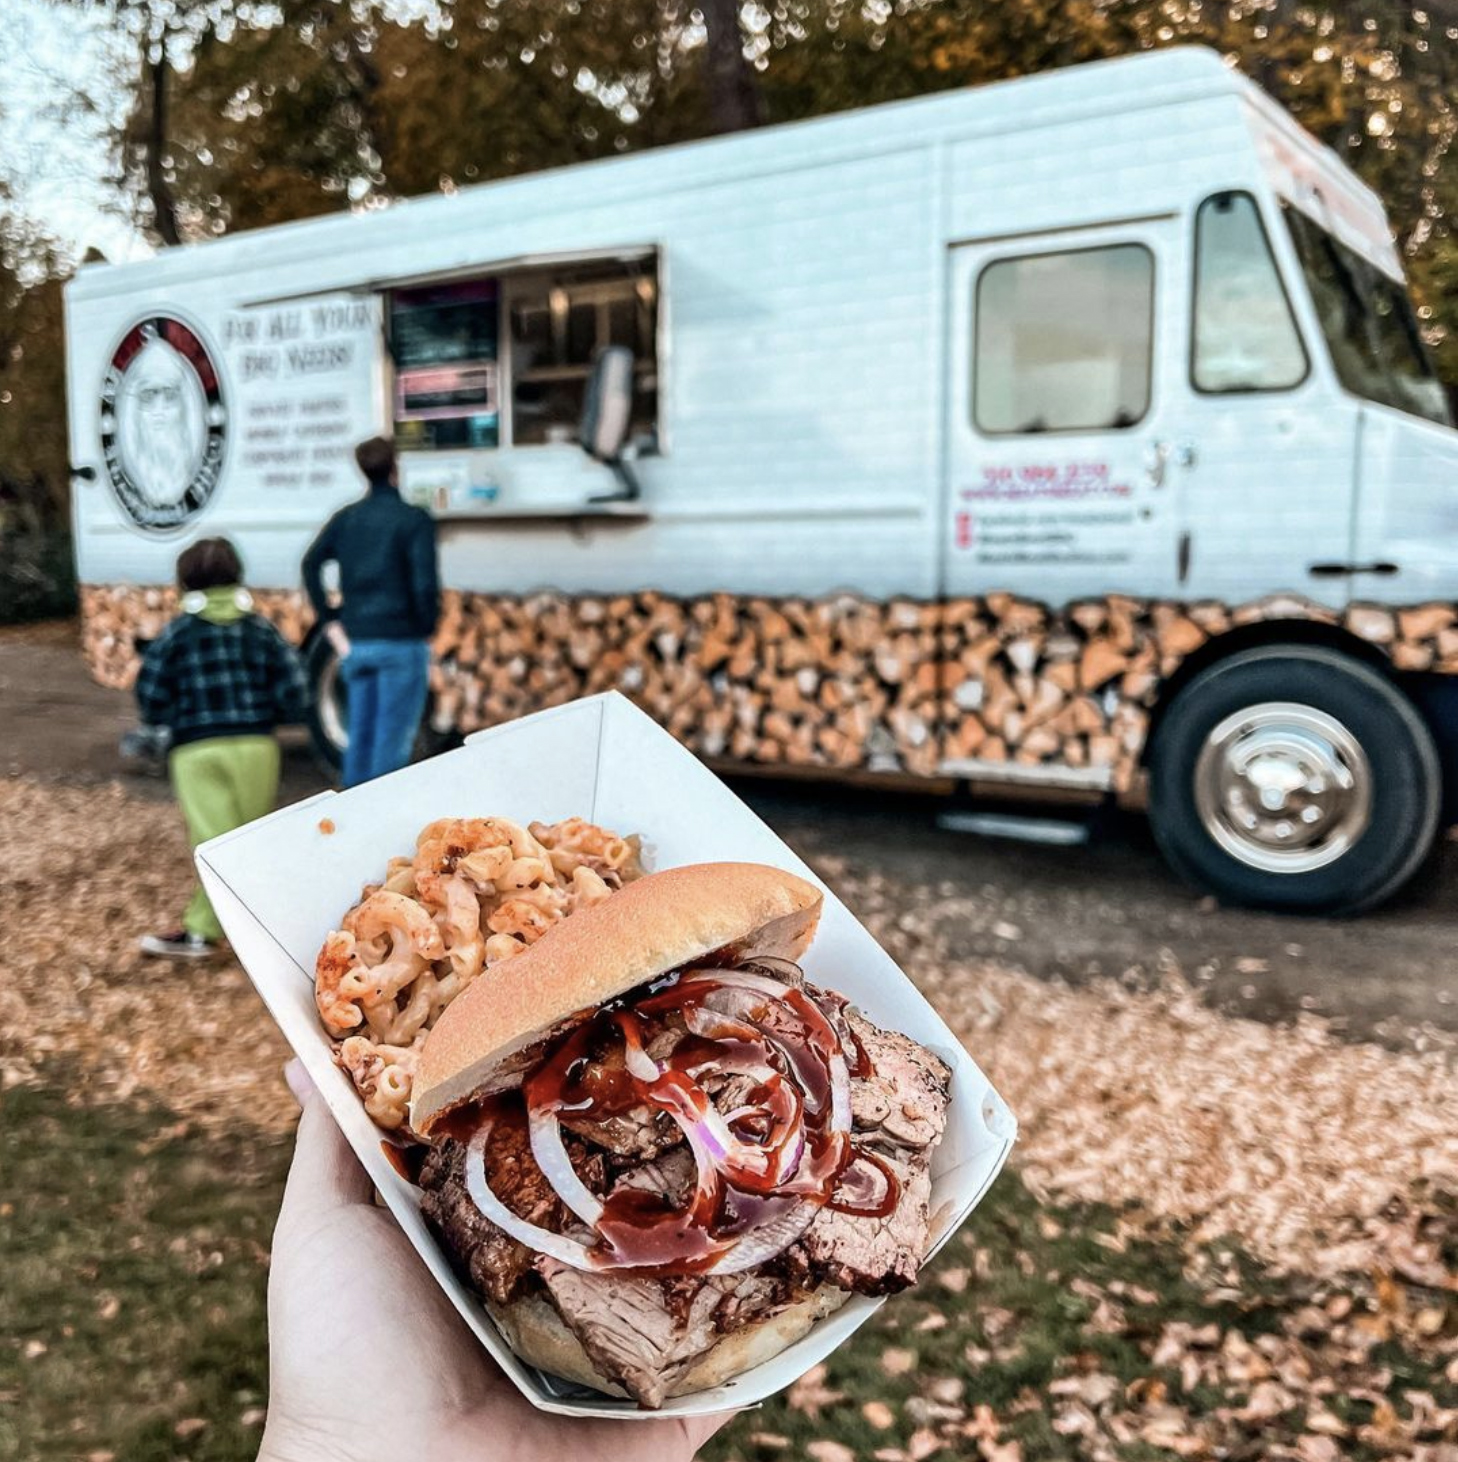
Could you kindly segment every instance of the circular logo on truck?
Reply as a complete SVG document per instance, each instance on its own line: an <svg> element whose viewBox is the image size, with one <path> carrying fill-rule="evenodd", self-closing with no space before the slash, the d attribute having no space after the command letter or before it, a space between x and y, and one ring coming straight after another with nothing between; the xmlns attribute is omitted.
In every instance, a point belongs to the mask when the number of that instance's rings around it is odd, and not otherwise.
<svg viewBox="0 0 1458 1462"><path fill-rule="evenodd" d="M107 473L119 503L132 522L145 530L166 531L184 524L205 506L217 486L223 458L227 418L218 373L203 343L193 329L172 317L158 314L133 325L114 351L104 378L101 403L101 438Z"/></svg>

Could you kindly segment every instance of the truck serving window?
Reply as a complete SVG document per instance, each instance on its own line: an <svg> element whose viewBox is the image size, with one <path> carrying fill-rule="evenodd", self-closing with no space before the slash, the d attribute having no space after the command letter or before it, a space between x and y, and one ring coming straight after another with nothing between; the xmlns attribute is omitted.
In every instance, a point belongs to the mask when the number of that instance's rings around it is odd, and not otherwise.
<svg viewBox="0 0 1458 1462"><path fill-rule="evenodd" d="M1194 387L1202 392L1227 393L1282 390L1296 386L1306 377L1309 363L1254 198L1243 192L1222 192L1203 201L1196 216L1195 280L1191 372Z"/></svg>
<svg viewBox="0 0 1458 1462"><path fill-rule="evenodd" d="M984 267L977 285L973 372L973 418L978 429L988 435L1128 428L1143 418L1150 403L1153 326L1154 257L1143 245L1125 244L998 260Z"/></svg>
<svg viewBox="0 0 1458 1462"><path fill-rule="evenodd" d="M635 387L631 435L651 433L656 426L658 288L655 259L601 262L522 271L508 279L513 445L575 440L591 365L596 352L609 343L633 350Z"/></svg>
<svg viewBox="0 0 1458 1462"><path fill-rule="evenodd" d="M1446 425L1453 424L1446 396L1422 342L1415 313L1401 283L1390 278L1289 203L1284 212L1339 379L1350 392L1369 400Z"/></svg>
<svg viewBox="0 0 1458 1462"><path fill-rule="evenodd" d="M499 316L498 285L493 278L395 290L390 294L388 322L390 347L395 366L395 435L403 448L496 447L499 442L498 356Z"/></svg>

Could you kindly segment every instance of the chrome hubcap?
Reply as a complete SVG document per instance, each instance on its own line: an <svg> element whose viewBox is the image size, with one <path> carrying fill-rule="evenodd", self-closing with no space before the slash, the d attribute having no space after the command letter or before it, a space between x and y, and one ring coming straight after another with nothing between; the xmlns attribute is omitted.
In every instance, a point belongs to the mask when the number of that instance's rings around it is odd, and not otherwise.
<svg viewBox="0 0 1458 1462"><path fill-rule="evenodd" d="M1196 762L1194 786L1197 811L1207 832L1226 852L1247 866L1268 872L1298 874L1324 867L1344 855L1360 837L1370 821L1372 774L1364 749L1340 721L1317 708L1291 703L1263 703L1226 717L1210 732Z"/></svg>

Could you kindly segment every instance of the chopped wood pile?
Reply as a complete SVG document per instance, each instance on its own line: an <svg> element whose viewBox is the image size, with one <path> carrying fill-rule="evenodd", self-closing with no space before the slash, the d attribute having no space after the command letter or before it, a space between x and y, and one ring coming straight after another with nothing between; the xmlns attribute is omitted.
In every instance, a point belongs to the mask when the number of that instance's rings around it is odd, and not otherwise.
<svg viewBox="0 0 1458 1462"><path fill-rule="evenodd" d="M131 688L142 659L136 642L153 640L179 612L179 593L174 586L81 585L82 651L96 681L118 690ZM314 617L302 590L249 589L257 611L272 621L292 644L302 644Z"/></svg>
<svg viewBox="0 0 1458 1462"><path fill-rule="evenodd" d="M602 690L619 689L705 758L759 765L957 775L1075 774L1122 791L1133 784L1160 685L1210 639L1261 621L1290 620L1338 625L1383 650L1398 669L1458 672L1458 607L1436 604L1404 609L1355 604L1341 614L1294 595L1275 595L1234 609L1212 602L1181 604L1115 595L1077 602L1060 611L1004 593L934 602L895 599L882 603L847 594L812 600L716 594L685 600L650 591L619 595L499 595L447 590L434 647L434 719L438 729L467 732ZM134 639L154 637L177 610L174 589L89 585L82 590L85 652L98 679L113 687L130 685L138 663ZM296 644L307 631L311 614L299 591L255 590L258 607Z"/></svg>

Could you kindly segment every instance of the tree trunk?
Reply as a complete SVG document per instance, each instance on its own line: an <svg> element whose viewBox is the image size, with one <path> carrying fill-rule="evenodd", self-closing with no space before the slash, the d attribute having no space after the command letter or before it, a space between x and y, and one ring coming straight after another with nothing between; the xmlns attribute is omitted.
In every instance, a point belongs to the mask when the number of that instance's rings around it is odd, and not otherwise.
<svg viewBox="0 0 1458 1462"><path fill-rule="evenodd" d="M181 242L176 202L165 175L164 158L167 146L169 70L164 42L156 59L147 59L150 105L146 142L146 165L145 169L147 192L153 207L153 226L165 246L178 246Z"/></svg>
<svg viewBox="0 0 1458 1462"><path fill-rule="evenodd" d="M706 65L711 134L724 134L759 126L764 120L761 98L756 77L744 53L739 14L741 0L704 0L700 7L707 29L707 50Z"/></svg>

